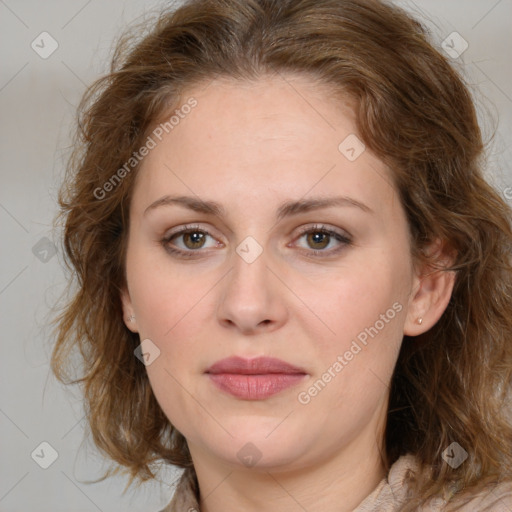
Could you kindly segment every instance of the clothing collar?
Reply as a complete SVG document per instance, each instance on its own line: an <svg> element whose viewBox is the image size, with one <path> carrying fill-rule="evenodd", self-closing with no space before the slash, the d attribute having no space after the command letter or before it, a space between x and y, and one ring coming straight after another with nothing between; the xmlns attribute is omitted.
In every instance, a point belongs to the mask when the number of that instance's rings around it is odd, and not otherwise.
<svg viewBox="0 0 512 512"><path fill-rule="evenodd" d="M413 455L408 454L400 457L391 467L387 476L378 485L360 504L353 512L395 512L407 498L407 486L406 482L411 473L417 471L418 463ZM193 468L187 468L182 474L171 502L162 512L200 512L199 503L199 489L197 479Z"/></svg>

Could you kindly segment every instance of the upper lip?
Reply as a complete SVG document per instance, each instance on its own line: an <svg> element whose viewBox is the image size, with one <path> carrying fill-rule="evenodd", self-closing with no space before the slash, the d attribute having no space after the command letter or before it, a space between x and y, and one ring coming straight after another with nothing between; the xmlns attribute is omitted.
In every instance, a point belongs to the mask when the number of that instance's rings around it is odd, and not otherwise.
<svg viewBox="0 0 512 512"><path fill-rule="evenodd" d="M205 373L216 374L242 374L251 375L274 374L306 374L307 372L303 369L281 360L269 357L260 357L249 359L237 356L233 356L218 361L207 369Z"/></svg>

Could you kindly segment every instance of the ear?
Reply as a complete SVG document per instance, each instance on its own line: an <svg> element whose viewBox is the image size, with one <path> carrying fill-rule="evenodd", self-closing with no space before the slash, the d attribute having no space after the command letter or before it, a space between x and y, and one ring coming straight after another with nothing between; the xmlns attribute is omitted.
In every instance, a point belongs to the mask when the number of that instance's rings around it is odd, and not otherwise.
<svg viewBox="0 0 512 512"><path fill-rule="evenodd" d="M446 309L451 297L455 281L455 271L444 270L452 265L455 259L454 252L448 250L447 246L438 239L427 248L427 253L429 257L429 263L423 265L417 269L414 281L411 298L404 327L404 334L410 336L417 336L427 331L436 324ZM421 323L417 322L421 318Z"/></svg>
<svg viewBox="0 0 512 512"><path fill-rule="evenodd" d="M128 288L125 286L121 292L121 297L124 323L129 330L135 333L139 333L138 329L136 317L133 307L131 299Z"/></svg>

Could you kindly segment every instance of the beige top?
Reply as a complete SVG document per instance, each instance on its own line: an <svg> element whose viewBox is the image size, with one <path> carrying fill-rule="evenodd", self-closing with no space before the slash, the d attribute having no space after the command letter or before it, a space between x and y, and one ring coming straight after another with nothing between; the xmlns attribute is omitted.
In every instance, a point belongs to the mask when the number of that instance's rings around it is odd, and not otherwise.
<svg viewBox="0 0 512 512"><path fill-rule="evenodd" d="M406 499L407 486L403 483L409 471L413 471L418 467L414 456L410 455L401 456L391 467L388 476L382 480L370 495L365 498L353 512L397 512ZM488 491L473 495L471 499L460 508L460 512L512 512L512 482L506 482L496 486ZM194 474L190 471L185 471L180 480L170 504L160 512L200 512L198 501L198 491ZM444 512L446 503L443 499L439 498L432 501L428 507L423 507L420 512ZM467 501L468 495L461 495L461 500Z"/></svg>

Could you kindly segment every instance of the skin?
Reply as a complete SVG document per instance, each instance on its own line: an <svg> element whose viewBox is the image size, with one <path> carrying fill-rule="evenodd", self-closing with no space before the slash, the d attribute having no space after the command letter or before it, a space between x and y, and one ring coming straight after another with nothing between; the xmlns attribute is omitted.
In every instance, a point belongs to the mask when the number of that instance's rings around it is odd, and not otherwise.
<svg viewBox="0 0 512 512"><path fill-rule="evenodd" d="M369 494L385 475L381 457L390 381L404 333L415 337L435 324L445 309L453 287L452 273L433 273L412 265L407 219L394 187L389 169L367 149L351 162L337 148L349 134L358 134L349 102L334 101L332 93L303 76L265 77L252 83L223 79L187 91L199 104L146 156L139 171L130 208L130 226L126 260L127 287L122 295L125 316L137 317L126 325L159 348L160 354L147 368L151 386L167 418L187 439L201 490L201 511L351 511ZM307 370L303 383L264 400L250 401L231 396L215 388L204 371L216 361L232 355L247 357L273 356ZM299 403L298 394L310 388L351 345L359 333L372 326L395 304L402 308L307 404ZM276 211L284 201L346 195L366 205L371 211L347 204L303 212L276 221ZM226 217L196 212L178 205L149 206L165 195L184 195L220 203L226 211ZM210 233L200 243L183 235L162 243L166 236L191 223ZM244 260L235 250L250 235L263 251L251 264ZM333 236L318 240L317 224L350 237L350 244L340 242ZM242 449L261 459L250 468L236 455ZM194 253L192 259L171 255L164 244ZM317 238L300 234L300 227L311 227ZM313 254L315 248L328 256Z"/></svg>

